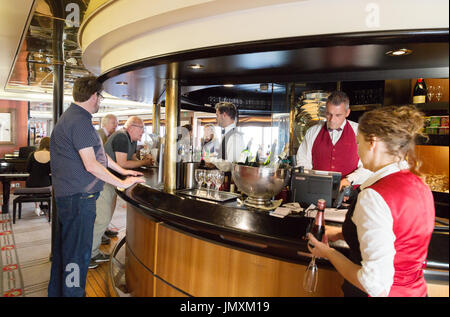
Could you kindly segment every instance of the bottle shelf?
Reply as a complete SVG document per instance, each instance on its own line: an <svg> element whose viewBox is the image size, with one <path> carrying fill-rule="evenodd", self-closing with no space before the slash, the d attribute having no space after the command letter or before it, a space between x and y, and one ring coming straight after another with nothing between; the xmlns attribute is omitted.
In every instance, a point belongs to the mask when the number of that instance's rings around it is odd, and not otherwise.
<svg viewBox="0 0 450 317"><path fill-rule="evenodd" d="M415 104L416 107L422 111L426 112L433 111L441 111L441 112L445 111L447 115L449 112L449 102L447 101L445 102L434 102L418 104Z"/></svg>
<svg viewBox="0 0 450 317"><path fill-rule="evenodd" d="M449 135L448 135L428 134L428 140L422 137L419 137L419 139L417 143L419 145L441 146L449 146L450 142L449 141Z"/></svg>

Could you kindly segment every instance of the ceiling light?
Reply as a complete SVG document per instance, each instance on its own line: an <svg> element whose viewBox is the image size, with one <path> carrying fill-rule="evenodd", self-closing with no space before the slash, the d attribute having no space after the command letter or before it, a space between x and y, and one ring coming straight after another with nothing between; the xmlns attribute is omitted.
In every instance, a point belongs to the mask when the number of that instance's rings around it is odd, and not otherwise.
<svg viewBox="0 0 450 317"><path fill-rule="evenodd" d="M232 84L225 84L222 86L227 87L234 87L234 85Z"/></svg>
<svg viewBox="0 0 450 317"><path fill-rule="evenodd" d="M187 66L190 68L193 69L199 69L204 68L204 66L199 64L192 64Z"/></svg>
<svg viewBox="0 0 450 317"><path fill-rule="evenodd" d="M122 81L120 81L115 83L118 85L128 85L128 82Z"/></svg>
<svg viewBox="0 0 450 317"><path fill-rule="evenodd" d="M391 56L403 56L411 54L413 51L409 49L403 48L402 49L392 50L385 53L386 55Z"/></svg>

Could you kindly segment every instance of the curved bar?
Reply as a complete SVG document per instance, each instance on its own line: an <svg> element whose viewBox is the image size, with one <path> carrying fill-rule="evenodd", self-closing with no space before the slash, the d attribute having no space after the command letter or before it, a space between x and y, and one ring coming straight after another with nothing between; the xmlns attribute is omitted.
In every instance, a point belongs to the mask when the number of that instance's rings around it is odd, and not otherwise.
<svg viewBox="0 0 450 317"><path fill-rule="evenodd" d="M304 292L301 286L305 269L311 257L303 238L309 220L301 215L290 215L282 219L270 216L267 212L252 210L238 206L236 202L221 204L165 193L154 188L157 171L149 168L146 172L147 183L137 185L125 191L118 191L119 195L127 202L127 254L126 275L127 285L133 296L341 296L342 277L338 274L326 259L319 259L319 283L318 292L311 294ZM429 268L448 268L448 253L442 252L446 242L448 247L448 236L443 238L442 234L435 234L430 245ZM337 244L333 246L345 255L349 252L346 246ZM259 272L260 276L256 276L254 272Z"/></svg>

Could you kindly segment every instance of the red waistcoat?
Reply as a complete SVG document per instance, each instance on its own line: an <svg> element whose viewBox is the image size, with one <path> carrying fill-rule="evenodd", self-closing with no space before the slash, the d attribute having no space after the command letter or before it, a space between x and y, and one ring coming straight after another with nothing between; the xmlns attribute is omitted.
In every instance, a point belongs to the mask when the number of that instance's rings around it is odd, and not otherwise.
<svg viewBox="0 0 450 317"><path fill-rule="evenodd" d="M357 152L356 136L349 122L347 121L340 138L334 146L333 144L325 123L315 140L312 149L312 165L314 170L333 171L341 172L343 177L344 177L356 170L359 159Z"/></svg>
<svg viewBox="0 0 450 317"><path fill-rule="evenodd" d="M423 275L423 265L427 258L428 248L435 222L435 211L433 195L428 187L418 177L407 170L404 170L399 172L391 174L381 179L369 187L381 195L389 207L393 218L393 232L396 238L394 245L396 252L394 259L394 269L395 267L394 280L389 295L391 297L401 297L408 296L419 297L427 295L427 289L426 282Z"/></svg>

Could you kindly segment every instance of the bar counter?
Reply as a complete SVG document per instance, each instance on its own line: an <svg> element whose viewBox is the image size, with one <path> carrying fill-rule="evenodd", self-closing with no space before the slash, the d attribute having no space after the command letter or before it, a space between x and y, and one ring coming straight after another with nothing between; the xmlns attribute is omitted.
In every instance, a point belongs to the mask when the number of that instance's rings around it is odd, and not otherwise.
<svg viewBox="0 0 450 317"><path fill-rule="evenodd" d="M304 238L309 219L300 214L293 214L281 219L269 215L266 211L251 210L234 202L219 204L186 196L169 194L157 189L157 169L150 168L143 170L147 183L134 186L124 191L117 190L119 196L127 202L127 221L125 274L127 287L132 296L314 296L342 296L341 286L343 279L326 259L317 259L320 274L316 293L307 293L302 289L303 276L311 257ZM448 296L448 233L435 232L430 243L426 274L429 290L433 289L435 285ZM342 242L331 245L344 254L349 253L346 244Z"/></svg>

